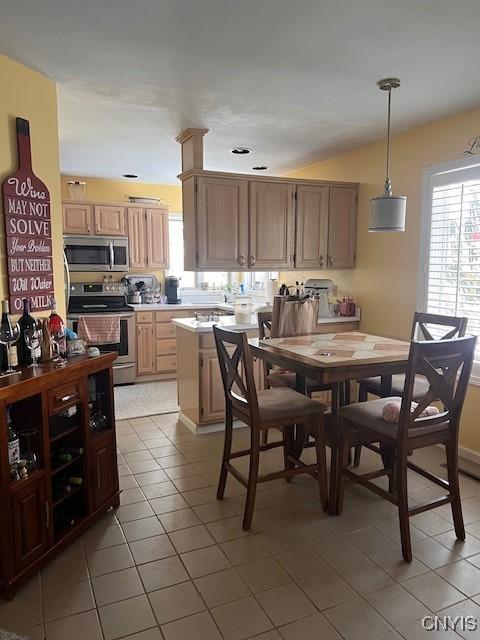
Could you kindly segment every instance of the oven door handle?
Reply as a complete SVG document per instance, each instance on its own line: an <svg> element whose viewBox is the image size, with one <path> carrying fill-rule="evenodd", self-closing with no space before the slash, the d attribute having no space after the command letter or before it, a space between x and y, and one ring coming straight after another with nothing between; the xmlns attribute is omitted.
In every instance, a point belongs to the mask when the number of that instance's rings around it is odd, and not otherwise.
<svg viewBox="0 0 480 640"><path fill-rule="evenodd" d="M113 242L111 241L109 242L110 260L110 268L113 269L114 267L114 251Z"/></svg>

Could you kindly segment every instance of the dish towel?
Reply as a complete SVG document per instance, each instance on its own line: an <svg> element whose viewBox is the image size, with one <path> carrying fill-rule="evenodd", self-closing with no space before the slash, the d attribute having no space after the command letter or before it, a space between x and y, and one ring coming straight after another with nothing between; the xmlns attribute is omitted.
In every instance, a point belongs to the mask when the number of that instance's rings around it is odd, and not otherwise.
<svg viewBox="0 0 480 640"><path fill-rule="evenodd" d="M120 342L120 319L118 315L90 315L79 317L77 331L78 337L82 339L89 345L97 345L116 344Z"/></svg>
<svg viewBox="0 0 480 640"><path fill-rule="evenodd" d="M387 422L392 423L398 423L400 414L401 406L401 401L392 401L385 404L383 408L382 415L382 419ZM439 410L437 407L429 405L422 412L419 417L424 417L433 416L439 414ZM411 402L411 410L414 411L419 404L415 402Z"/></svg>

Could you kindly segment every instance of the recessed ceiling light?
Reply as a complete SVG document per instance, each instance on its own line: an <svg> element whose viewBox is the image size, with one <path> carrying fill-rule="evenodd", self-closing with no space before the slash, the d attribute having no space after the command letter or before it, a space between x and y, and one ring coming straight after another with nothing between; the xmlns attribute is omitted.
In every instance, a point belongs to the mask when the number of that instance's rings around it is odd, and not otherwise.
<svg viewBox="0 0 480 640"><path fill-rule="evenodd" d="M266 166L255 166L251 168L253 169L251 170L261 171L266 170L269 168Z"/></svg>
<svg viewBox="0 0 480 640"><path fill-rule="evenodd" d="M128 174L122 174L122 177L132 179L138 178L139 176L135 174L130 174L126 173Z"/></svg>
<svg viewBox="0 0 480 640"><path fill-rule="evenodd" d="M251 153L251 150L247 148L241 147L235 147L237 148L233 148L229 151L233 154L240 155L245 155Z"/></svg>

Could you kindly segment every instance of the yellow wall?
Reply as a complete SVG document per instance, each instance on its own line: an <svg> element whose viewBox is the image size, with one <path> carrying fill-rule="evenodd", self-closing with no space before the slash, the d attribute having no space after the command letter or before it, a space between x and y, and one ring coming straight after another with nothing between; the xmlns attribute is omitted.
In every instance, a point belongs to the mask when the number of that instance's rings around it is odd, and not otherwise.
<svg viewBox="0 0 480 640"><path fill-rule="evenodd" d="M32 163L34 171L50 190L55 294L60 314L65 315L64 279L63 275L61 203L58 144L56 84L43 76L5 57L0 55L0 85L1 89L0 110L0 183L17 168L17 149L15 129L15 117L22 117L30 121L32 149ZM8 296L8 284L5 251L4 228L2 223L1 240L0 281L0 299ZM48 315L47 311L38 315Z"/></svg>
<svg viewBox="0 0 480 640"><path fill-rule="evenodd" d="M86 182L86 200L90 200L102 202L127 202L127 195L161 198L161 204L167 206L171 212L179 213L182 212L182 197L180 184L176 185L142 183L135 180L111 180L96 178L72 176L61 176L62 190L62 199L69 199L67 182L73 180L78 180Z"/></svg>
<svg viewBox="0 0 480 640"><path fill-rule="evenodd" d="M159 198L162 204L167 206L172 213L182 213L182 197L181 186L161 184L140 183L135 180L111 180L96 178L72 176L61 176L62 199L69 199L68 181L77 180L86 182L86 192L85 199L100 202L128 202L126 195L130 195ZM72 282L92 282L102 280L104 272L78 272L70 274ZM164 271L153 271L149 269L132 269L132 271L155 273L160 282L164 281ZM119 281L123 277L123 273L111 274L115 281Z"/></svg>
<svg viewBox="0 0 480 640"><path fill-rule="evenodd" d="M392 153L391 172L394 194L407 196L407 225L405 233L368 233L368 199L383 192L385 152L384 143L372 144L351 152L294 172L293 177L304 178L341 180L360 182L359 196L356 269L352 271L323 273L323 277L332 277L343 291L355 294L362 309L362 329L368 332L408 338L413 313L416 307L416 301L422 207L422 188L423 168L461 158L470 138L480 134L480 109L475 109L430 123L394 137L391 146ZM480 412L480 388L470 386L462 421L461 442L463 446L480 452L480 432L478 428L478 416Z"/></svg>

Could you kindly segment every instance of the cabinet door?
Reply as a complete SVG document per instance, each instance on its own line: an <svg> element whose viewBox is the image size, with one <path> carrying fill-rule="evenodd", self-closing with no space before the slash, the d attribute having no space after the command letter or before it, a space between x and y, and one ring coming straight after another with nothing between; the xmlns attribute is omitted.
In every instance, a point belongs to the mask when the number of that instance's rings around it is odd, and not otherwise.
<svg viewBox="0 0 480 640"><path fill-rule="evenodd" d="M122 236L126 235L125 208L126 207L110 205L95 205L94 210L95 233L98 235L103 235Z"/></svg>
<svg viewBox="0 0 480 640"><path fill-rule="evenodd" d="M328 222L329 190L328 186L297 186L296 215L296 238L295 267L299 268L315 270L326 266L328 233Z"/></svg>
<svg viewBox="0 0 480 640"><path fill-rule="evenodd" d="M220 420L225 416L225 399L222 380L216 350L200 352L200 422Z"/></svg>
<svg viewBox="0 0 480 640"><path fill-rule="evenodd" d="M47 500L45 480L42 476L38 481L28 484L23 488L15 493L12 498L14 537L15 566L17 572L28 566L34 560L46 551L49 545L49 532L51 513L51 507Z"/></svg>
<svg viewBox="0 0 480 640"><path fill-rule="evenodd" d="M290 184L262 182L250 182L249 258L247 267L257 270L274 270L293 268L294 230L294 186Z"/></svg>
<svg viewBox="0 0 480 640"><path fill-rule="evenodd" d="M73 204L63 204L63 230L64 234L78 234L89 235L93 233L92 222L92 209L90 205L78 203Z"/></svg>
<svg viewBox="0 0 480 640"><path fill-rule="evenodd" d="M168 221L168 211L164 210L146 209L146 216L147 250L147 265L149 268L164 269L169 267L169 244Z"/></svg>
<svg viewBox="0 0 480 640"><path fill-rule="evenodd" d="M139 208L128 208L127 212L128 224L129 254L130 268L143 268L147 266L147 248L146 225L146 214L144 210Z"/></svg>
<svg viewBox="0 0 480 640"><path fill-rule="evenodd" d="M353 268L355 263L356 227L357 193L357 188L339 187L331 187L330 189L327 266L334 269Z"/></svg>
<svg viewBox="0 0 480 640"><path fill-rule="evenodd" d="M153 328L153 323L148 324L137 324L137 375L144 375L151 374L154 372L155 344Z"/></svg>
<svg viewBox="0 0 480 640"><path fill-rule="evenodd" d="M237 271L247 266L248 236L248 182L244 180L200 177L197 181L197 267L205 269L232 270Z"/></svg>
<svg viewBox="0 0 480 640"><path fill-rule="evenodd" d="M93 508L96 509L112 496L115 490L115 469L116 463L112 437L108 435L92 445L91 453L92 465L91 471L92 475Z"/></svg>

